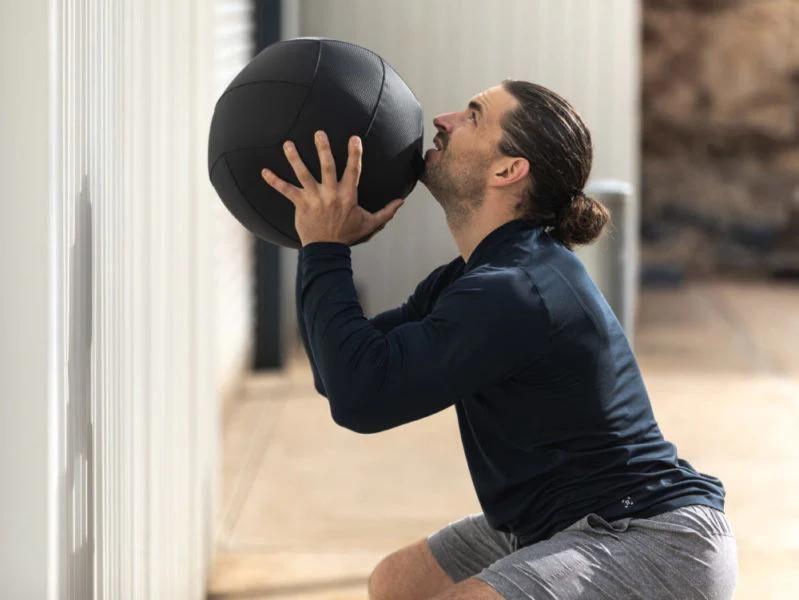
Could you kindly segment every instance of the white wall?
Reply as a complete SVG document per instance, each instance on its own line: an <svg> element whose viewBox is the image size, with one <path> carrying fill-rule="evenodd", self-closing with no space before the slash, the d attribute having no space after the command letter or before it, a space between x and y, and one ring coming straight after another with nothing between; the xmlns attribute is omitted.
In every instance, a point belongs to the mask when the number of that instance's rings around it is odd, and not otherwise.
<svg viewBox="0 0 799 600"><path fill-rule="evenodd" d="M48 566L52 564L49 554L54 526L51 511L52 479L48 478L51 455L55 450L50 433L49 329L51 324L49 299L52 293L48 240L50 185L48 155L52 137L48 106L50 90L48 75L48 1L32 0L25 2L0 2L0 179L3 193L0 197L0 483L0 596L11 598L46 598L48 583Z"/></svg>
<svg viewBox="0 0 799 600"><path fill-rule="evenodd" d="M639 0L444 0L432 2L424 0L291 0L289 4L299 6L298 35L333 37L359 44L376 51L398 71L418 97L425 113L425 148L430 147L435 130L431 121L436 114L464 108L470 97L506 78L525 79L548 86L571 101L586 120L594 139L595 157L592 178L615 178L638 184ZM435 267L458 255L441 208L420 183L390 225L370 242L352 249L356 279L366 292L361 299L371 313L393 306L405 299L419 281ZM580 253L590 268L594 259L589 249Z"/></svg>
<svg viewBox="0 0 799 600"><path fill-rule="evenodd" d="M250 56L250 3L246 0L45 0L2 4L0 117L3 130L1 248L0 439L3 492L0 496L0 596L18 598L121 599L202 598L213 544L220 395L238 380L251 352L250 237L225 210L208 181L206 155L209 120L218 94Z"/></svg>

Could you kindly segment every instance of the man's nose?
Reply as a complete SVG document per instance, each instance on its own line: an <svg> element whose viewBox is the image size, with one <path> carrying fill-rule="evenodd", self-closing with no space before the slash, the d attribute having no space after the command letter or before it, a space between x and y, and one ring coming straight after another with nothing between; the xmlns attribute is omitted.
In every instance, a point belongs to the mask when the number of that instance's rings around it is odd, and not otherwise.
<svg viewBox="0 0 799 600"><path fill-rule="evenodd" d="M451 112L439 115L433 119L433 123L436 128L440 131L442 130L449 134L451 133L455 122L456 122L458 113Z"/></svg>

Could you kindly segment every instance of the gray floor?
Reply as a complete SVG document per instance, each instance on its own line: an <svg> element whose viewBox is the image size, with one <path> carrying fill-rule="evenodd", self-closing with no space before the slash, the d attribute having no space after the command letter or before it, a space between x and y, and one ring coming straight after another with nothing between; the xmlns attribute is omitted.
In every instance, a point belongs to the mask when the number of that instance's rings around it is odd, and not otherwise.
<svg viewBox="0 0 799 600"><path fill-rule="evenodd" d="M462 453L453 409L379 435L362 436L337 427L331 420L327 401L314 392L305 358L299 355L285 374L251 379L245 394L230 415L224 433L217 558L210 582L212 598L251 598L363 600L368 573L383 556L478 508ZM799 286L738 282L709 282L675 290L647 291L642 297L635 348L661 429L695 467L720 477L728 488L727 511L738 539L741 570L736 598L799 598L799 348Z"/></svg>

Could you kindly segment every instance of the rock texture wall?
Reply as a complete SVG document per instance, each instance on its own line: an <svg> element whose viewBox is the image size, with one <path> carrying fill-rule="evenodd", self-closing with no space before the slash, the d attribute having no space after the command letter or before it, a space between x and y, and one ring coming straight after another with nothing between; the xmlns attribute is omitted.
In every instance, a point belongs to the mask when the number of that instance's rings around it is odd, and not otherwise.
<svg viewBox="0 0 799 600"><path fill-rule="evenodd" d="M644 265L678 272L701 273L728 271L799 273L799 0L643 0L643 213Z"/></svg>

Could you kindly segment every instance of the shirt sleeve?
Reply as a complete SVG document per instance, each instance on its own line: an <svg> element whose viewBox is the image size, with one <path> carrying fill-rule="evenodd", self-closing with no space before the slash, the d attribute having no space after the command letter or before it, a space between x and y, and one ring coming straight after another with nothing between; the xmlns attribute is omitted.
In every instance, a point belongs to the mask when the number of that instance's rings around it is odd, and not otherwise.
<svg viewBox="0 0 799 600"><path fill-rule="evenodd" d="M454 262L439 266L417 285L414 291L404 303L399 307L384 311L371 318L370 322L383 333L387 333L394 328L407 322L421 320L429 311L430 301L436 294L436 289L442 284L439 280L448 269L452 269Z"/></svg>
<svg viewBox="0 0 799 600"><path fill-rule="evenodd" d="M295 303L297 323L302 343L309 360L312 372L315 390L321 395L326 396L325 387L310 345L309 342L301 300L302 296L302 264L301 257L298 256L297 268L295 286Z"/></svg>
<svg viewBox="0 0 799 600"><path fill-rule="evenodd" d="M401 425L443 410L465 395L476 393L482 387L504 379L536 360L546 349L548 315L531 281L521 270L508 270L461 276L443 291L431 311L419 320L406 322L384 332L365 318L353 284L349 246L332 242L315 242L302 248L302 303L309 344L323 379L333 418L338 424L359 433L373 433Z"/></svg>
<svg viewBox="0 0 799 600"><path fill-rule="evenodd" d="M414 291L401 306L384 311L369 319L372 324L383 333L387 333L392 329L406 322L419 320L427 314L431 296L435 295L435 290L441 283L437 280L446 270L453 267L453 262L439 266L417 285ZM326 396L324 384L310 345L301 302L302 292L302 259L298 255L297 270L295 284L295 305L297 322L301 340L311 367L315 388L321 395Z"/></svg>

